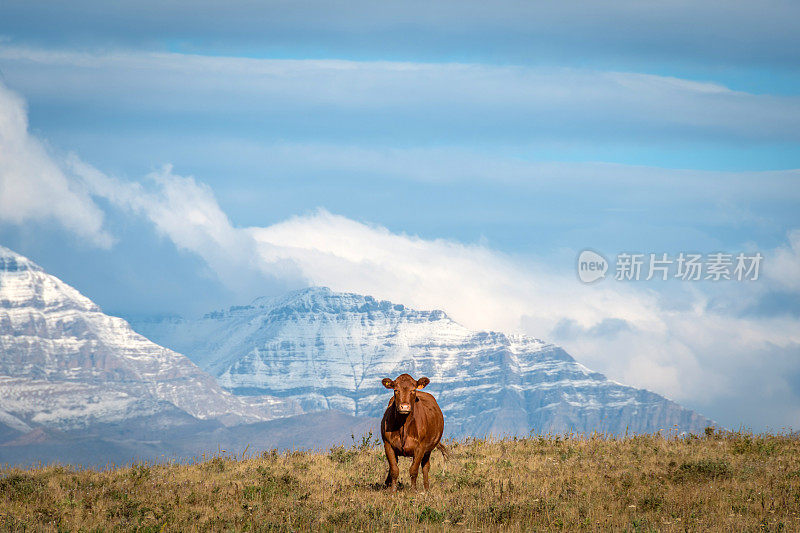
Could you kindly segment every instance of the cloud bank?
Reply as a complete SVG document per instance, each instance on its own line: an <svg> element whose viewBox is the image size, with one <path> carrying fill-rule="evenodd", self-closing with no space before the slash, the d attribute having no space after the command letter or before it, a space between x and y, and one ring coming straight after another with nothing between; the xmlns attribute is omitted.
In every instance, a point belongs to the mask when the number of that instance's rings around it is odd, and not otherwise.
<svg viewBox="0 0 800 533"><path fill-rule="evenodd" d="M480 0L441 1L373 2L362 0L334 4L319 0L288 2L226 2L218 0L158 2L151 0L117 2L110 17L107 3L96 0L79 0L44 6L22 0L6 0L0 7L0 33L19 35L38 43L83 46L156 46L167 33L176 45L194 49L273 54L295 49L309 55L324 50L338 57L346 55L392 57L422 56L428 58L475 57L503 61L533 61L551 58L586 61L637 60L645 64L667 60L692 64L777 66L793 70L800 60L796 22L800 16L796 1L781 0L764 3L712 0L701 2L650 1L645 10L639 2L628 0L600 3L587 0L527 2L508 0L493 2L490 9Z"/></svg>
<svg viewBox="0 0 800 533"><path fill-rule="evenodd" d="M800 98L794 95L784 96L734 91L720 84L659 75L580 68L529 67L446 62L442 63L222 57L172 53L129 52L85 53L0 45L0 56L6 76L18 90L42 101L76 107L90 100L86 113L119 116L120 109L141 116L210 117L209 128L235 127L238 131L259 130L262 135L316 139L334 135L338 138L403 139L414 144L445 139L510 141L551 139L623 139L640 141L651 139L682 141L711 138L717 141L795 142L799 140ZM58 78L58 87L48 82Z"/></svg>
<svg viewBox="0 0 800 533"><path fill-rule="evenodd" d="M420 308L442 308L457 320L472 328L523 332L556 341L568 348L579 360L621 382L647 388L701 409L706 406L730 417L722 423L748 420L778 428L800 413L800 389L795 379L800 376L800 336L795 315L763 317L741 316L735 312L743 297L753 302L764 292L784 287L784 275L800 269L800 249L795 231L790 235L788 244L768 253L763 283L730 288L722 303L700 286L680 287L668 296L646 287L609 282L590 286L580 284L573 276L480 246L402 234L320 210L266 227L234 227L225 216L210 191L192 179L174 175L167 169L154 177L155 191L143 195L139 187L92 173L91 166L75 165L74 171L89 182L94 193L147 217L174 243L203 257L227 284L249 272L269 276L292 276L298 282L369 294ZM185 214L165 222L161 210ZM758 392L746 398L741 395L742 384ZM777 404L783 410L769 412Z"/></svg>

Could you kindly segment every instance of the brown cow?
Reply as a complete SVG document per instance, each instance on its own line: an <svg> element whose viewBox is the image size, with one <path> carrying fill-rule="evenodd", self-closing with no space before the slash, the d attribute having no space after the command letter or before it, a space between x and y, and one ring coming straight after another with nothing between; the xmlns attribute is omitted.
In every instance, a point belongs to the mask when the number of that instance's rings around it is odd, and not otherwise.
<svg viewBox="0 0 800 533"><path fill-rule="evenodd" d="M436 447L442 452L446 459L449 455L448 449L440 442L443 433L444 423L443 415L434 397L430 394L416 390L426 386L430 381L426 376L416 380L408 374L403 374L394 380L385 377L382 382L385 387L395 391L384 414L381 425L381 433L389 466L389 471L385 482L386 486L391 486L392 491L396 491L399 472L397 456L413 456L413 461L409 471L411 478L412 489L416 490L416 483L419 467L422 465L424 489L429 490L429 481L430 455Z"/></svg>

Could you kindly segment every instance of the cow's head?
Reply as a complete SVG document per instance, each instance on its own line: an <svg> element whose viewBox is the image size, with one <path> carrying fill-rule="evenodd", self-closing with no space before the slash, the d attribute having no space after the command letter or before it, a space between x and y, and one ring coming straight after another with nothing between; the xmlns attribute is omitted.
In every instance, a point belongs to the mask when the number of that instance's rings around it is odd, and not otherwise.
<svg viewBox="0 0 800 533"><path fill-rule="evenodd" d="M382 383L386 388L394 390L394 401L395 409L401 414L407 414L411 412L414 404L417 400L416 395L416 390L424 387L431 381L426 377L422 377L417 381L408 374L402 374L394 380L387 378L382 379Z"/></svg>

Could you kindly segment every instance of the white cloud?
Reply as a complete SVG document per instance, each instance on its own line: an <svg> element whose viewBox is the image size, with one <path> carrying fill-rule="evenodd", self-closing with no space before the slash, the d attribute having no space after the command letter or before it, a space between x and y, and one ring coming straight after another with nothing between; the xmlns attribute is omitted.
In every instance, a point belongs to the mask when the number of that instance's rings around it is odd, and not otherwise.
<svg viewBox="0 0 800 533"><path fill-rule="evenodd" d="M569 316L582 324L591 324L607 316L652 323L657 317L638 301L632 306L629 298L601 287L587 287L553 274L534 264L522 265L510 257L481 245L467 245L445 240L426 240L412 235L394 234L384 228L358 222L320 210L314 214L298 217L264 228L248 228L265 262L291 258L311 282L340 290L354 290L423 308L444 308L462 323L475 328L518 329L522 315L534 322L540 332L552 330L559 317Z"/></svg>
<svg viewBox="0 0 800 533"><path fill-rule="evenodd" d="M119 208L144 216L151 222L160 234L170 239L178 249L192 252L200 256L225 285L241 298L251 294L265 278L280 278L288 282L301 283L296 270L289 261L278 261L267 264L258 261L254 243L244 230L233 227L227 215L222 211L209 187L190 178L173 174L169 165L147 176L144 183L124 181L106 175L82 161L74 154L68 158L68 165L71 170L94 195L107 199Z"/></svg>
<svg viewBox="0 0 800 533"><path fill-rule="evenodd" d="M765 266L765 275L781 288L792 291L796 293L800 293L800 228L789 232L787 245L778 248Z"/></svg>
<svg viewBox="0 0 800 533"><path fill-rule="evenodd" d="M40 141L29 133L25 103L21 98L0 83L0 222L22 224L32 221L54 221L101 247L109 247L113 241L110 236L103 228L103 213L93 202L89 195L67 177Z"/></svg>
<svg viewBox="0 0 800 533"><path fill-rule="evenodd" d="M699 135L727 138L796 140L800 105L798 97L755 94L731 90L723 85L649 74L573 68L555 68L454 63L422 63L375 61L264 59L167 53L123 52L89 53L7 46L0 46L0 55L7 77L28 94L71 104L82 102L140 112L191 112L196 117L211 116L219 119L269 117L270 122L284 120L286 113L303 118L307 128L334 132L343 112L348 112L345 131L374 127L376 121L389 127L396 136L404 129L419 133L434 128L437 138L481 135L492 137L555 138L596 137L596 133L638 140L664 136L681 140ZM50 82L55 76L60 80L57 86Z"/></svg>
<svg viewBox="0 0 800 533"><path fill-rule="evenodd" d="M358 175L397 180L453 184L472 182L483 182L535 191L540 194L574 192L578 195L591 194L593 198L607 196L630 202L638 201L643 203L654 196L661 198L676 197L682 200L720 202L730 223L742 222L748 214L740 211L730 212L740 200L778 201L800 201L800 169L757 171L721 171L669 168L601 162L533 161L503 153L487 153L459 147L411 147L395 148L326 143L262 143L239 139L233 140L215 137L210 139L192 139L191 143L211 146L227 160L256 161L291 175Z"/></svg>

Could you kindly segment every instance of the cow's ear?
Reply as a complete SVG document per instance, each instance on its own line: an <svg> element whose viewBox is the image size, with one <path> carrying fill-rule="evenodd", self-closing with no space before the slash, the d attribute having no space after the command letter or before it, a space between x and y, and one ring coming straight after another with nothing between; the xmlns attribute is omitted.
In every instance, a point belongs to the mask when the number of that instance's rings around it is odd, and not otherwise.
<svg viewBox="0 0 800 533"><path fill-rule="evenodd" d="M425 377L421 377L421 378L417 380L417 388L420 389L424 388L424 387L430 383L430 382L429 378Z"/></svg>
<svg viewBox="0 0 800 533"><path fill-rule="evenodd" d="M384 378L382 381L383 386L387 388L388 389L394 389L395 385L394 381L389 378Z"/></svg>

